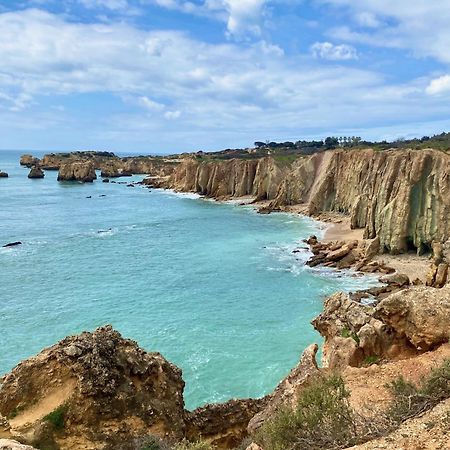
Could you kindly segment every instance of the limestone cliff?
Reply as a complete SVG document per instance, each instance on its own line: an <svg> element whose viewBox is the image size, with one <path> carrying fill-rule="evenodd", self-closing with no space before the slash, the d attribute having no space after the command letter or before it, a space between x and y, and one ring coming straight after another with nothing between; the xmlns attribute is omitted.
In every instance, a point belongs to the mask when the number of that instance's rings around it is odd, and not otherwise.
<svg viewBox="0 0 450 450"><path fill-rule="evenodd" d="M264 158L251 160L235 159L223 161L199 161L192 159L185 159L176 169L164 185L179 191L194 192L210 197L221 199L233 197L253 196L258 200L270 200L275 198L281 183L288 172L288 168L280 165L272 158Z"/></svg>
<svg viewBox="0 0 450 450"><path fill-rule="evenodd" d="M347 151L343 150L332 151L297 160L283 183L272 206L276 207L298 203L308 203L308 214L315 215L323 211L341 212L350 215L352 228L365 228L365 238L379 237L382 251L394 253L416 250L420 253L429 251L433 241L446 241L450 235L450 156L445 153L433 150L394 150L378 152L368 149Z"/></svg>
<svg viewBox="0 0 450 450"><path fill-rule="evenodd" d="M281 165L270 157L252 160L200 161L192 159L185 159L162 186L182 191L191 191L219 199L249 195L254 196L256 200L271 200L270 209L282 209L293 205L304 204L306 213L315 216L323 212L338 212L350 215L352 228L364 228L365 238L379 237L381 252L399 253L415 250L420 254L430 251L434 241L445 242L450 236L450 155L436 150L398 150L378 151L367 150L338 150L323 152L310 156L300 157L289 166Z"/></svg>
<svg viewBox="0 0 450 450"><path fill-rule="evenodd" d="M97 177L95 171L95 167L93 161L78 161L64 164L60 166L58 174L58 181L73 181L90 182L94 181Z"/></svg>

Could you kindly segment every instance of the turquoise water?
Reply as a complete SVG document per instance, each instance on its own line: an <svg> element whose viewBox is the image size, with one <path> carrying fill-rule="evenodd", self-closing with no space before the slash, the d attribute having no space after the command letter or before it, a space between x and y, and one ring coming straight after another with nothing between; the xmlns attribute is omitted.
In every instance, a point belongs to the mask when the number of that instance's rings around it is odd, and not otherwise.
<svg viewBox="0 0 450 450"><path fill-rule="evenodd" d="M270 391L297 362L302 350L311 343L321 341L308 322L321 311L323 297L337 290L351 290L374 282L367 278L359 279L332 271L316 270L303 266L308 253L292 254L297 243L312 233L321 233L317 223L309 219L285 214L258 215L251 208L218 203L162 191L97 182L91 184L57 183L56 172L48 171L44 180L27 180L28 170L18 165L20 153L0 151L0 169L10 172L10 179L0 179L0 245L14 241L23 241L22 247L0 249L0 325L1 333L0 374L9 371L15 364L68 335L110 323L125 336L135 339L147 350L158 351L181 368L186 382L186 403L189 408L234 397L260 396Z"/></svg>

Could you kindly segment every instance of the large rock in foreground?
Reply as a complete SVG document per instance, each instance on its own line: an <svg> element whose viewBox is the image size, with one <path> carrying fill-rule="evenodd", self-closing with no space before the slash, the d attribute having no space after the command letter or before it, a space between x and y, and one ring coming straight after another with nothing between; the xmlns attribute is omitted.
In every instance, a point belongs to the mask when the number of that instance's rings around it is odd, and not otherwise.
<svg viewBox="0 0 450 450"><path fill-rule="evenodd" d="M17 441L4 439L0 439L0 450L36 450L35 448L30 446L21 444Z"/></svg>
<svg viewBox="0 0 450 450"><path fill-rule="evenodd" d="M97 177L95 171L95 164L91 161L85 161L83 162L73 162L61 165L59 169L58 176L58 181L73 181L90 182L94 181Z"/></svg>
<svg viewBox="0 0 450 450"><path fill-rule="evenodd" d="M449 319L450 317L450 286L446 285L444 288L440 289L419 286L400 292L391 295L382 301L376 308L376 316L393 329L397 335L404 336L415 347L420 350L428 350L433 347L448 341L450 337Z"/></svg>
<svg viewBox="0 0 450 450"><path fill-rule="evenodd" d="M37 356L21 363L9 374L4 377L0 389L0 414L8 418L12 432L25 438L26 443L43 448L81 448L98 449L103 448L127 450L133 441L151 434L166 438L181 439L184 434L184 418L183 383L181 370L167 361L158 353L149 353L141 349L134 341L124 339L108 325L93 332L67 338L42 352Z"/></svg>

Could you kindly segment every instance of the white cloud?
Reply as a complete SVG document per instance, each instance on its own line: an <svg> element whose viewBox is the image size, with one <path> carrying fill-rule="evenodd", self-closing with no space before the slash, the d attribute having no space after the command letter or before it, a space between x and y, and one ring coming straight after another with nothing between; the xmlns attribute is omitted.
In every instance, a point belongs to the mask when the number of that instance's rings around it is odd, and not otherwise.
<svg viewBox="0 0 450 450"><path fill-rule="evenodd" d="M181 115L181 111L177 110L175 111L167 111L164 115L165 118L169 120L171 120L178 119Z"/></svg>
<svg viewBox="0 0 450 450"><path fill-rule="evenodd" d="M104 8L112 10L123 10L129 7L128 0L78 0L84 7L89 8Z"/></svg>
<svg viewBox="0 0 450 450"><path fill-rule="evenodd" d="M345 7L351 18L356 18L356 24L374 28L370 31L356 32L351 25L338 27L330 32L330 36L336 39L346 40L350 42L359 42L375 46L410 50L415 55L419 57L429 56L446 63L450 63L450 26L450 1L410 0L320 0L323 3L334 5L340 8Z"/></svg>
<svg viewBox="0 0 450 450"><path fill-rule="evenodd" d="M165 107L166 106L162 104L154 101L150 99L146 96L142 96L138 98L138 104L143 107L151 111L162 111Z"/></svg>
<svg viewBox="0 0 450 450"><path fill-rule="evenodd" d="M222 21L226 23L227 33L230 37L241 39L249 35L258 36L261 34L261 24L264 14L265 7L269 0L202 0L202 3L194 3L190 1L182 0L147 0L162 7L170 9L177 10L187 13L209 16Z"/></svg>
<svg viewBox="0 0 450 450"><path fill-rule="evenodd" d="M445 75L438 78L432 80L426 89L426 92L431 95L435 95L450 92L450 75Z"/></svg>
<svg viewBox="0 0 450 450"><path fill-rule="evenodd" d="M311 46L311 51L314 57L323 59L339 61L339 60L343 61L347 60L358 59L357 52L355 48L347 44L335 45L329 42L317 42Z"/></svg>
<svg viewBox="0 0 450 450"><path fill-rule="evenodd" d="M377 73L336 64L326 65L319 59L285 53L278 47L263 41L242 45L232 42L221 44L209 44L175 31L143 30L126 23L75 23L67 18L35 9L0 14L2 37L0 41L0 128L3 142L16 129L16 136L23 136L20 125L30 128L34 120L42 130L42 147L52 137L55 144L63 141L63 132L71 133L66 142L82 147L111 142L126 147L140 139L147 150L153 145L170 150L174 142L184 142L189 146L217 147L221 146L246 145L256 139L282 139L334 132L351 124L356 128L372 127L375 122L426 121L440 114L450 116L450 106L425 93L429 79L390 85ZM72 102L65 103L65 96L81 94L98 107L103 102L95 97L100 93L117 99L112 112L107 111L94 121L88 121L72 109ZM63 115L51 114L52 103L66 107ZM140 112L130 106L141 106ZM341 58L345 52L336 52Z"/></svg>

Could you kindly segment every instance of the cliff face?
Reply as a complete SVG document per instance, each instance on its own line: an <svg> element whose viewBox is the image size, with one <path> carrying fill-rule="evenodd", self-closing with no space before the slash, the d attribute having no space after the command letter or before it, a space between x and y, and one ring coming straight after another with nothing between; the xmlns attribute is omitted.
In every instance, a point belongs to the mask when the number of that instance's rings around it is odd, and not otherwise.
<svg viewBox="0 0 450 450"><path fill-rule="evenodd" d="M97 177L95 171L94 163L92 161L88 161L84 162L80 161L81 162L73 162L64 164L60 166L58 174L58 181L73 181L90 182L94 181Z"/></svg>
<svg viewBox="0 0 450 450"><path fill-rule="evenodd" d="M0 432L3 416L7 418L8 432L5 437L18 439L40 448L71 450L84 448L92 450L134 450L143 448L135 443L151 436L156 436L172 441L180 441L186 437L194 440L207 439L220 449L232 448L246 438L246 428L249 421L264 405L264 400L234 400L221 405L207 405L192 412L184 410L182 371L158 353L149 353L139 347L136 342L124 338L109 325L90 333L86 332L79 335L66 338L57 344L44 350L40 354L21 363L0 380Z"/></svg>
<svg viewBox="0 0 450 450"><path fill-rule="evenodd" d="M450 156L445 153L433 150L394 150L378 152L368 150L336 150L299 158L289 167L281 166L270 157L257 160L238 160L203 162L187 159L178 166L164 185L181 191L191 191L219 199L251 195L258 200L273 200L270 205L273 210L304 203L309 214L313 216L327 211L344 213L350 216L352 228L365 228L365 238L380 238L381 252L399 253L414 250L420 253L429 251L434 241L445 242L450 236Z"/></svg>
<svg viewBox="0 0 450 450"><path fill-rule="evenodd" d="M291 171L282 184L273 206L288 205L296 203L308 203L309 214L314 215L324 211L341 212L350 215L352 228L365 228L365 238L379 237L382 251L395 253L416 250L420 253L430 250L433 241L446 241L450 235L449 213L450 209L450 156L442 152L431 150L396 150L377 152L369 149L349 151L340 150L328 152L297 160Z"/></svg>
<svg viewBox="0 0 450 450"><path fill-rule="evenodd" d="M219 199L252 195L258 200L275 199L280 185L289 169L281 167L271 158L263 158L255 160L241 160L235 159L226 161L202 162L190 159L186 159L175 169L165 185L176 190L194 192Z"/></svg>

